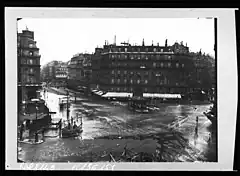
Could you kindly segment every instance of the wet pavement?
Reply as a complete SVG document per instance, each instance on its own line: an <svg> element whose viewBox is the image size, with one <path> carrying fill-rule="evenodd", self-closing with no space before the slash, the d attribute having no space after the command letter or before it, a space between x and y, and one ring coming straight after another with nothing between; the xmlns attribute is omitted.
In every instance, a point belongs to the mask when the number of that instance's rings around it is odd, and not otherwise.
<svg viewBox="0 0 240 176"><path fill-rule="evenodd" d="M77 117L77 113L82 117L83 125L83 131L80 137L74 138L59 138L58 131L48 131L45 135L47 136L44 143L37 145L20 144L22 150L19 154L19 159L26 161L39 161L43 162L62 161L87 161L91 160L100 161L104 159L98 156L106 156L106 152L112 152L119 153L123 152L126 143L130 148L134 148L135 151L155 152L157 143L152 137L145 138L144 140L134 139L134 137L141 135L145 136L149 134L154 134L168 132L170 127L176 131L180 132L187 141L189 147L183 148L188 154L199 155L197 157L190 159L181 154L181 150L174 161L216 161L216 132L211 129L211 122L202 114L213 104L191 105L167 104L159 104L160 110L149 114L141 114L132 112L127 109L126 104L114 106L110 102L103 100L99 100L92 98L87 98L82 96L77 98L77 103L71 102L69 117ZM61 98L66 97L65 95L59 95L49 92L41 93L51 111L57 113L52 115L53 119L57 120L61 119L66 121L66 107L60 109L59 102ZM90 115L84 112L91 109L94 112ZM133 138L124 138L131 135ZM198 116L198 122L196 122L196 116ZM112 139L108 139L109 136L113 136ZM76 99L72 96L72 100ZM77 123L81 123L79 119ZM97 156L93 157L94 153Z"/></svg>

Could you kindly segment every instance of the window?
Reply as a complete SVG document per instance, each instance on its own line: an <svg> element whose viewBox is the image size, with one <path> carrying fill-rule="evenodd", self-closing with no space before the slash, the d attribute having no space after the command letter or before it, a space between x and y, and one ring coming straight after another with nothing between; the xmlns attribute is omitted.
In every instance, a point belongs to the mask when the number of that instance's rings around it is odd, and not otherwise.
<svg viewBox="0 0 240 176"><path fill-rule="evenodd" d="M131 85L133 82L132 78L130 81Z"/></svg>
<svg viewBox="0 0 240 176"><path fill-rule="evenodd" d="M171 67L171 63L169 61L168 66L169 67Z"/></svg>
<svg viewBox="0 0 240 176"><path fill-rule="evenodd" d="M127 48L125 48L125 52L127 52Z"/></svg>
<svg viewBox="0 0 240 176"><path fill-rule="evenodd" d="M138 78L137 83L140 84L140 80Z"/></svg>
<svg viewBox="0 0 240 176"><path fill-rule="evenodd" d="M29 55L32 56L34 54L31 52L29 52Z"/></svg>
<svg viewBox="0 0 240 176"><path fill-rule="evenodd" d="M33 73L34 69L33 71L33 68L30 68L30 73Z"/></svg>
<svg viewBox="0 0 240 176"><path fill-rule="evenodd" d="M111 73L114 74L114 70L113 69Z"/></svg>
<svg viewBox="0 0 240 176"><path fill-rule="evenodd" d="M154 61L153 66L154 67L156 67L156 63Z"/></svg>
<svg viewBox="0 0 240 176"><path fill-rule="evenodd" d="M124 79L124 83L127 83L127 79Z"/></svg>
<svg viewBox="0 0 240 176"><path fill-rule="evenodd" d="M125 69L124 74L127 74L127 71Z"/></svg>
<svg viewBox="0 0 240 176"><path fill-rule="evenodd" d="M176 67L178 68L179 67L179 63L176 63Z"/></svg>
<svg viewBox="0 0 240 176"><path fill-rule="evenodd" d="M163 52L163 49L161 49L161 52Z"/></svg>
<svg viewBox="0 0 240 176"><path fill-rule="evenodd" d="M148 88L144 88L144 91L147 92L148 90Z"/></svg>
<svg viewBox="0 0 240 176"><path fill-rule="evenodd" d="M153 51L156 52L156 48L154 48Z"/></svg>
<svg viewBox="0 0 240 176"><path fill-rule="evenodd" d="M160 66L161 64L161 68L162 67L165 65L161 62Z"/></svg>
<svg viewBox="0 0 240 176"><path fill-rule="evenodd" d="M120 79L118 79L117 83L118 81L118 85L120 83Z"/></svg>
<svg viewBox="0 0 240 176"><path fill-rule="evenodd" d="M148 82L148 80L145 80L145 84L149 83Z"/></svg>
<svg viewBox="0 0 240 176"><path fill-rule="evenodd" d="M182 64L182 67L184 67L184 64Z"/></svg>
<svg viewBox="0 0 240 176"><path fill-rule="evenodd" d="M120 74L120 70L118 70L118 74Z"/></svg>

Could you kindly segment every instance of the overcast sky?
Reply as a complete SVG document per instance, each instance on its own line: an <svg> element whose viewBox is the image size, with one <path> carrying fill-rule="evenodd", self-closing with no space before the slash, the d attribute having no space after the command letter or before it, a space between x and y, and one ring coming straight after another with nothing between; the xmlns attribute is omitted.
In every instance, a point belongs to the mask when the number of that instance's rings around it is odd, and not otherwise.
<svg viewBox="0 0 240 176"><path fill-rule="evenodd" d="M91 18L89 19L39 19L37 18L33 19L28 18L18 21L18 32L20 32L28 27L29 30L34 31L35 40L40 50L41 58L41 66L53 60L66 61L70 60L74 54L84 52L92 53L97 46L102 47L107 39L109 43L113 43L114 39L114 35L116 35L117 44L128 41L132 44L136 43L141 45L143 37L146 45L151 45L153 40L153 44L163 46L165 43L165 39L168 39L168 44L171 45L175 42L183 42L185 46L186 42L190 50L191 51L196 52L202 49L202 52L214 56L214 19L196 19L180 18L176 19L150 18L137 18L101 19L100 18L96 19Z"/></svg>

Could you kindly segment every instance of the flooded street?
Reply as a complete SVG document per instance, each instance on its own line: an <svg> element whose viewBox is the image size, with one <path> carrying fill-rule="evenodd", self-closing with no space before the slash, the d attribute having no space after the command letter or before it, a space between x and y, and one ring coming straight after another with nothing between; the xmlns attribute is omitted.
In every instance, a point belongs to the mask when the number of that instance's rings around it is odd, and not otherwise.
<svg viewBox="0 0 240 176"><path fill-rule="evenodd" d="M185 149L189 153L193 152L205 161L213 161L216 155L216 132L211 130L211 122L203 114L204 111L208 110L211 104L197 105L162 104L159 106L160 110L152 113L145 114L135 113L128 110L126 104L116 106L107 101L94 99L95 98L78 97L76 103L71 103L69 117L76 117L78 113L82 117L83 125L83 133L77 138L60 138L56 136L59 132L49 131L47 136L55 136L55 137L47 137L44 143L37 145L20 144L23 150L18 156L25 161L40 161L44 162L57 161L84 161L84 158L87 162L88 153L91 152L91 158L93 158L94 153L99 153L103 156L105 156L107 151L123 152L123 147L128 143L128 147L147 152L155 152L156 148L156 141L150 138L143 140L124 138L124 136L135 136L159 133L168 132L170 127L175 130L181 132L182 136L187 140L191 149ZM42 96L45 100L50 111L57 113L52 115L53 120L58 120L60 119L67 120L66 115L67 117L66 107L60 110L59 101L65 95L59 95L50 92L42 93ZM178 157L178 161L189 161L181 153ZM91 116L83 112L86 110L93 110L93 114ZM111 139L104 139L110 136L116 136ZM197 156L195 159L191 159L191 161L198 161ZM196 121L196 116L198 116L198 124ZM74 100L74 97L70 98Z"/></svg>

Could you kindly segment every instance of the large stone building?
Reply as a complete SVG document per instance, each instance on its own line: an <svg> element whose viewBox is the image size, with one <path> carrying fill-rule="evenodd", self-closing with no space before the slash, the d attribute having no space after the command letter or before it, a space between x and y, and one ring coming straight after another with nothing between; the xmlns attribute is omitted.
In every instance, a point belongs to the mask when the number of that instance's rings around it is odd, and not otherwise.
<svg viewBox="0 0 240 176"><path fill-rule="evenodd" d="M166 39L164 46L155 45L145 46L144 39L142 45L134 46L127 43L122 43L123 45L117 46L116 44L110 45L105 44L102 48L96 48L95 51L92 62L92 80L97 88L106 92L129 92L134 93L138 92L147 93L160 93L164 94L168 93L177 94L182 94L203 88L201 84L197 84L198 78L197 70L194 61L193 57L189 52L189 48L181 42L180 44L176 42L173 46L168 46ZM205 88L210 88L211 87L203 87Z"/></svg>
<svg viewBox="0 0 240 176"><path fill-rule="evenodd" d="M18 102L20 105L22 101L27 101L33 98L37 98L37 90L41 89L40 76L40 58L39 49L36 45L36 41L34 41L34 32L27 29L22 31L22 33L18 33L17 36L17 47L18 69Z"/></svg>
<svg viewBox="0 0 240 176"><path fill-rule="evenodd" d="M72 57L71 60L68 65L68 87L74 89L78 89L82 87L89 87L89 86L91 82L91 59L92 55L90 54L85 54L79 53L81 54L77 54Z"/></svg>

